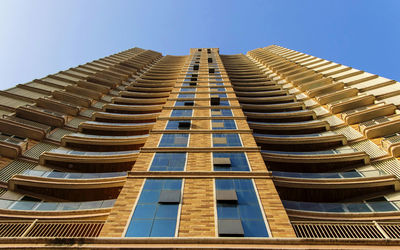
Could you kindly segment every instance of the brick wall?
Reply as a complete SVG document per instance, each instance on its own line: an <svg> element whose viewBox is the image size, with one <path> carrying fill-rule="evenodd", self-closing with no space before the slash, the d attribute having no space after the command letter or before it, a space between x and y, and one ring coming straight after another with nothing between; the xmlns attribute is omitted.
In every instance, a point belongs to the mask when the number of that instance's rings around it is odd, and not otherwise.
<svg viewBox="0 0 400 250"><path fill-rule="evenodd" d="M213 186L213 179L185 179L183 200L179 228L179 237L215 237L214 199Z"/></svg>
<svg viewBox="0 0 400 250"><path fill-rule="evenodd" d="M296 237L293 229L289 221L289 219L280 199L280 198L271 179L255 179L255 184L266 216L273 237Z"/></svg>
<svg viewBox="0 0 400 250"><path fill-rule="evenodd" d="M129 223L131 214L140 191L144 181L144 179L127 179L127 180L109 216L101 232L99 237L124 237L123 233L127 224Z"/></svg>

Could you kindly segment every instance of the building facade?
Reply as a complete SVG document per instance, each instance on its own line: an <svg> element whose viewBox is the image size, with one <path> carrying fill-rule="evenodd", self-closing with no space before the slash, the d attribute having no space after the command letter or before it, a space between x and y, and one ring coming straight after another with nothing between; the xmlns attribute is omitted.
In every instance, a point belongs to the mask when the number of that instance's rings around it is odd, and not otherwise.
<svg viewBox="0 0 400 250"><path fill-rule="evenodd" d="M400 172L400 111L400 84L395 81L299 52L274 45L235 55L220 55L218 48L193 48L187 56L166 56L154 51L134 48L73 68L0 92L0 247L62 247L79 246L85 248L133 248L152 247L175 248L233 247L242 248L374 248L378 246L396 249L400 243L400 195L398 191Z"/></svg>

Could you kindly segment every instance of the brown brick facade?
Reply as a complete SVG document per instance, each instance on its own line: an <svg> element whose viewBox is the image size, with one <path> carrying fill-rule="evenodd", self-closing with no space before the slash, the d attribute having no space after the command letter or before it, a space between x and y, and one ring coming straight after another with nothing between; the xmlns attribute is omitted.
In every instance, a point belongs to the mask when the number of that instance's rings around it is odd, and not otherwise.
<svg viewBox="0 0 400 250"><path fill-rule="evenodd" d="M128 178L106 222L101 232L100 237L124 237L124 231L126 227L130 220L130 217L133 212L134 206L138 197L144 181L144 179L138 179Z"/></svg>
<svg viewBox="0 0 400 250"><path fill-rule="evenodd" d="M214 206L215 208L214 196L213 179L185 179L183 200L178 234L178 237L215 237L215 229Z"/></svg>

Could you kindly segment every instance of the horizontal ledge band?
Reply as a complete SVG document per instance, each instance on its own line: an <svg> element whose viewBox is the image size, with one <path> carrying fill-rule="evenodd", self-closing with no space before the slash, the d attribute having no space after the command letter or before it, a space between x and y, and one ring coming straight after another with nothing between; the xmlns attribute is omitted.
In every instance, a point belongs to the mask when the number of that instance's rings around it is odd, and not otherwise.
<svg viewBox="0 0 400 250"><path fill-rule="evenodd" d="M202 171L196 172L198 171L188 171L190 172L184 171L132 171L128 172L128 178L139 178L156 177L175 178L179 177L202 178L208 178L212 177L217 178L261 178L270 179L272 178L271 173L266 171L264 172L238 171L218 171L212 172Z"/></svg>
<svg viewBox="0 0 400 250"><path fill-rule="evenodd" d="M140 153L164 152L260 152L260 147L223 147L219 148L213 147L202 148L196 147L164 147L166 148L158 147L149 147L145 148L141 148Z"/></svg>

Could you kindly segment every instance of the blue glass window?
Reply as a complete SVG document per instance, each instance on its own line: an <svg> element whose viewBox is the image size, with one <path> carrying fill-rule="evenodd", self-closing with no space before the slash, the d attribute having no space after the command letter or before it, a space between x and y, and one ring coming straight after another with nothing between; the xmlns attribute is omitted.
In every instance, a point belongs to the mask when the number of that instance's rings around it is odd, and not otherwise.
<svg viewBox="0 0 400 250"><path fill-rule="evenodd" d="M224 84L220 82L211 82L208 84L212 85L217 86L223 86Z"/></svg>
<svg viewBox="0 0 400 250"><path fill-rule="evenodd" d="M229 158L230 160L230 166L222 166L214 165L214 171L250 171L247 159L246 158L245 153L241 152L235 153L237 152L233 153L213 153L213 159L218 158Z"/></svg>
<svg viewBox="0 0 400 250"><path fill-rule="evenodd" d="M196 90L196 88L181 88L180 91L183 92L195 92Z"/></svg>
<svg viewBox="0 0 400 250"><path fill-rule="evenodd" d="M217 201L217 212L218 220L228 219L227 220L237 219L241 221L245 237L269 237L268 232L263 217L255 190L251 179L216 179L215 184L217 190L235 190L237 197L237 203L229 203Z"/></svg>
<svg viewBox="0 0 400 250"><path fill-rule="evenodd" d="M210 93L211 98L212 97L216 97L225 98L227 97L227 94L225 93Z"/></svg>
<svg viewBox="0 0 400 250"><path fill-rule="evenodd" d="M187 147L189 135L187 134L163 134L163 135L160 142L159 147Z"/></svg>
<svg viewBox="0 0 400 250"><path fill-rule="evenodd" d="M232 111L229 109L211 109L211 115L212 117L221 116L233 116Z"/></svg>
<svg viewBox="0 0 400 250"><path fill-rule="evenodd" d="M236 129L236 125L234 120L212 120L212 128L213 130L228 129Z"/></svg>
<svg viewBox="0 0 400 250"><path fill-rule="evenodd" d="M145 183L134 212L127 231L125 237L175 237L176 225L179 207L179 203L160 203L159 201L161 192L165 190L181 190L182 186L182 179L147 179Z"/></svg>
<svg viewBox="0 0 400 250"><path fill-rule="evenodd" d="M191 117L192 115L193 110L191 109L173 109L171 113L171 117Z"/></svg>
<svg viewBox="0 0 400 250"><path fill-rule="evenodd" d="M194 104L194 101L176 101L175 104L175 106L189 106L193 106ZM193 105L189 105L187 104L185 105L185 103L188 103L191 102L193 103Z"/></svg>
<svg viewBox="0 0 400 250"><path fill-rule="evenodd" d="M198 77L198 73L191 72L187 72L185 77L188 78L196 77L197 78Z"/></svg>
<svg viewBox="0 0 400 250"><path fill-rule="evenodd" d="M189 127L184 126L180 126L180 123L183 122L187 123L188 121L190 124L190 120L171 120L167 122L166 130L171 130L186 129L190 129L190 125Z"/></svg>
<svg viewBox="0 0 400 250"><path fill-rule="evenodd" d="M219 92L223 91L227 91L226 90L225 88L217 87L212 87L211 86L210 91L221 91Z"/></svg>
<svg viewBox="0 0 400 250"><path fill-rule="evenodd" d="M180 94L179 93L178 98L194 98L195 96L195 94Z"/></svg>
<svg viewBox="0 0 400 250"><path fill-rule="evenodd" d="M237 134L214 134L212 135L213 139L213 145L214 147L218 147L233 146L231 147L238 146L242 146L239 135Z"/></svg>
<svg viewBox="0 0 400 250"><path fill-rule="evenodd" d="M229 106L230 104L228 100L221 100L220 103L219 107L220 106Z"/></svg>
<svg viewBox="0 0 400 250"><path fill-rule="evenodd" d="M182 86L190 86L190 83L182 83ZM186 81L190 81L187 79L183 80Z"/></svg>
<svg viewBox="0 0 400 250"><path fill-rule="evenodd" d="M186 153L156 153L153 159L150 169L150 171L184 171L185 166L186 162Z"/></svg>

